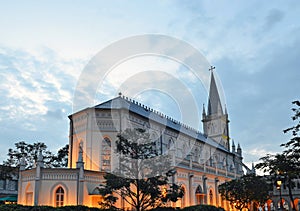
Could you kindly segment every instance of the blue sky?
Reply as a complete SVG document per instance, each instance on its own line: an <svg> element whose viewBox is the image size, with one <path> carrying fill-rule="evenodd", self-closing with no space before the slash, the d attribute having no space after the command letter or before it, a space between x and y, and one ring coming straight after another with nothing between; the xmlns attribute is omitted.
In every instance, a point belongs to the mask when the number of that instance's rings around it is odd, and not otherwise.
<svg viewBox="0 0 300 211"><path fill-rule="evenodd" d="M53 151L65 145L68 141L68 115L73 112L73 95L82 70L92 57L106 46L126 37L151 33L171 36L185 41L199 50L216 69L223 86L230 120L230 133L235 142L242 145L245 163L255 162L263 155L280 151L279 144L288 140L290 136L282 134L282 130L292 125L291 116L292 101L299 98L300 82L300 58L300 3L296 1L226 1L34 1L11 1L0 2L0 120L1 139L0 160L5 159L8 148L18 141L23 140L28 142L41 141L46 143ZM132 96L144 103L173 117L182 120L182 116L178 115L180 109L169 93L145 90ZM115 73L123 70L144 68L153 70L178 68L184 72L184 67L162 58L150 58L146 57L126 62L115 68ZM100 89L90 106L116 96L118 80L123 79L113 74L108 76L106 89ZM207 103L205 91L187 75L181 74L181 80L187 82L192 81L190 86L194 93L200 88L198 104ZM131 77L137 73L133 71ZM172 90L172 84L168 88Z"/></svg>

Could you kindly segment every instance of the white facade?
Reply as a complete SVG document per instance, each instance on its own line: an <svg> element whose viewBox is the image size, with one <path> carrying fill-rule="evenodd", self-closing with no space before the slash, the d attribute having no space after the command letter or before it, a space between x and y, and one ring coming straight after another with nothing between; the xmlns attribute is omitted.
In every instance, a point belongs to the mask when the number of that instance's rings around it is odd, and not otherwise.
<svg viewBox="0 0 300 211"><path fill-rule="evenodd" d="M219 184L242 175L242 154L240 146L236 151L234 145L230 151L228 123L229 123L227 112L223 111L212 72L209 102L207 111L203 110L203 134L141 104L122 96L113 99L93 107L82 110L69 116L70 122L70 133L69 142L70 148L68 169L44 169L41 162L35 169L21 171L20 175L18 203L30 205L49 205L53 206L82 204L89 206L97 206L101 198L97 193L97 186L102 183L105 172L112 170L118 166L118 159L113 153L118 134L128 128L145 128L154 140L158 140L156 145L161 154L169 154L172 158L172 168L176 173L169 179L184 186L185 192L184 197L176 203L170 205L178 207L182 207L199 204L210 204L227 208L227 204L222 200L217 190ZM130 209L126 204L118 201L117 206Z"/></svg>

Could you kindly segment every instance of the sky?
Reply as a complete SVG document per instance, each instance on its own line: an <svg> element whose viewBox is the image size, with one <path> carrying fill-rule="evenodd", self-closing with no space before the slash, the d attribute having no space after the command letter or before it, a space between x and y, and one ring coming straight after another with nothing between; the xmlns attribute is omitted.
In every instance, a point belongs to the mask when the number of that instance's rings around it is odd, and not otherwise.
<svg viewBox="0 0 300 211"><path fill-rule="evenodd" d="M282 151L280 144L289 140L290 136L281 131L286 128L293 125L291 118L292 101L299 99L300 81L300 3L296 1L228 1L222 0L192 1L92 1L57 0L33 1L4 1L0 0L0 17L0 154L0 161L5 160L8 149L14 147L14 143L23 140L29 143L40 141L46 143L50 150L55 151L68 143L68 115L87 106L93 106L116 96L119 91L145 104L193 127L200 130L199 116L202 111L202 104L207 104L207 92L204 81L199 81L183 63L157 55L146 55L123 60L110 69L105 76L93 75L91 80L98 82L97 91L90 100L75 107L74 99L84 71L94 56L107 47L129 37L151 34L168 36L183 41L198 50L209 64L216 67L215 71L219 78L219 87L224 93L224 100L229 114L230 124L230 135L236 144L240 142L243 152L244 162L249 165L268 153L274 153ZM183 99L196 99L194 104L189 101ZM99 83L98 76L104 83Z"/></svg>

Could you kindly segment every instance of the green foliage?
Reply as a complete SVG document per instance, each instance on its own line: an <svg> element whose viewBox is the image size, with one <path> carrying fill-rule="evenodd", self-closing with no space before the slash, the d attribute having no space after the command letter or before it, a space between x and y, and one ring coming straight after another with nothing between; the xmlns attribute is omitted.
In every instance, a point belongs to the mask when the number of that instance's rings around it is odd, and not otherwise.
<svg viewBox="0 0 300 211"><path fill-rule="evenodd" d="M38 142L31 144L29 144L23 141L19 141L21 142L15 143L15 149L10 148L8 151L8 159L2 163L5 164L3 165L14 167L19 167L22 156L25 160L26 164L26 168L32 168L37 160L39 151L43 151L44 162L46 167L49 167L51 164L51 158L53 155L49 150L48 152L47 147L44 143Z"/></svg>
<svg viewBox="0 0 300 211"><path fill-rule="evenodd" d="M9 204L7 205L0 205L0 210L3 211L112 211L121 210L119 209L113 209L115 208L107 209L102 209L89 207L80 205L78 206L67 206L61 207L41 206L26 206L15 204ZM214 206L208 205L198 205L194 206L188 207L181 209L180 209L169 207L158 207L150 210L153 211L174 211L178 210L189 211L224 211L224 209L222 208L218 208Z"/></svg>
<svg viewBox="0 0 300 211"><path fill-rule="evenodd" d="M68 151L69 146L67 145L60 149L56 155L49 151L47 145L43 143L39 142L36 142L32 144L27 143L23 141L22 141L15 143L15 149L10 148L8 151L8 156L7 160L3 162L3 166L15 167L19 168L21 159L24 158L25 160L26 165L26 169L28 169L32 168L37 160L39 152L41 151L43 155L43 160L45 168L46 167L67 167Z"/></svg>
<svg viewBox="0 0 300 211"><path fill-rule="evenodd" d="M294 182L293 180L299 176L300 170L300 138L299 134L300 126L300 101L294 101L293 104L297 106L296 108L291 108L294 113L291 119L297 123L293 126L282 131L285 133L291 132L292 138L286 143L280 145L286 149L282 153L278 153L274 155L268 154L260 159L260 163L256 165L256 168L261 169L266 172L273 176L273 181L278 177L282 178L284 183L288 188L290 200L293 202L294 200L292 190L295 186ZM296 205L292 204L294 211Z"/></svg>
<svg viewBox="0 0 300 211"><path fill-rule="evenodd" d="M118 135L118 139L116 142L116 151L119 155L120 159L119 168L114 172L105 174L105 184L99 185L99 192L105 199L101 205L105 207L111 206L116 200L113 194L123 197L124 200L138 211L157 207L166 202L171 201L175 201L184 194L182 187L175 184L168 184L168 176L163 176L161 172L166 172L170 165L168 155L157 156L158 154L155 144L155 140L151 140L149 134L142 129L128 129Z"/></svg>
<svg viewBox="0 0 300 211"><path fill-rule="evenodd" d="M18 175L18 170L17 168L4 165L0 165L0 180L11 179L12 179Z"/></svg>
<svg viewBox="0 0 300 211"><path fill-rule="evenodd" d="M178 210L178 209L171 207L158 207L150 210L151 211L173 211Z"/></svg>
<svg viewBox="0 0 300 211"><path fill-rule="evenodd" d="M0 205L0 210L3 211L50 211L55 210L57 209L50 206L26 206L15 204L8 204L6 205Z"/></svg>
<svg viewBox="0 0 300 211"><path fill-rule="evenodd" d="M181 209L184 211L226 211L222 208L220 208L210 205L195 205L197 206L192 206Z"/></svg>
<svg viewBox="0 0 300 211"><path fill-rule="evenodd" d="M230 202L236 209L240 209L247 208L249 203L252 202L262 203L263 204L268 198L268 192L270 189L270 187L263 177L256 176L253 174L248 174L250 175L245 175L240 178L226 182L220 185L219 186L219 191L223 199L224 199Z"/></svg>
<svg viewBox="0 0 300 211"><path fill-rule="evenodd" d="M80 205L78 206L68 206L60 207L42 206L26 206L15 204L10 204L6 205L0 205L0 210L3 211L116 211L116 209L105 209L93 208L85 206Z"/></svg>
<svg viewBox="0 0 300 211"><path fill-rule="evenodd" d="M57 155L52 156L51 161L51 165L54 167L67 167L68 165L68 158L69 150L69 146L67 143L64 147L58 150Z"/></svg>

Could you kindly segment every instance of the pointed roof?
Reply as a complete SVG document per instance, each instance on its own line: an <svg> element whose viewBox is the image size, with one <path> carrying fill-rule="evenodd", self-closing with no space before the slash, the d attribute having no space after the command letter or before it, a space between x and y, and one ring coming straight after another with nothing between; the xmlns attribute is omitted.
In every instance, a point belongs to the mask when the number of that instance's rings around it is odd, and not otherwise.
<svg viewBox="0 0 300 211"><path fill-rule="evenodd" d="M203 103L203 109L202 113L205 117L206 116L205 105Z"/></svg>
<svg viewBox="0 0 300 211"><path fill-rule="evenodd" d="M209 93L208 108L208 115L217 114L223 114L223 111L221 102L218 90L216 83L214 73L212 68L211 71L211 77Z"/></svg>
<svg viewBox="0 0 300 211"><path fill-rule="evenodd" d="M131 99L124 96L119 96L117 97L92 107L94 109L124 109L137 114L146 118L153 121L163 124L167 127L171 128L180 132L188 135L194 138L202 141L208 144L224 151L228 152L228 149L212 140L212 139L206 136L200 132L162 113L142 104L136 101Z"/></svg>

